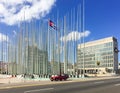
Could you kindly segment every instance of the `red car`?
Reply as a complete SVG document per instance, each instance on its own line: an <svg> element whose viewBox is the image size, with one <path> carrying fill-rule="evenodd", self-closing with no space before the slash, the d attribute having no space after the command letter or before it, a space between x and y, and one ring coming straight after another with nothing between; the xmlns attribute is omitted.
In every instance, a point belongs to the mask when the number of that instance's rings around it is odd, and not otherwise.
<svg viewBox="0 0 120 93"><path fill-rule="evenodd" d="M63 75L52 75L50 78L51 81L56 81L61 80L59 81L66 80L70 77L66 74L61 74Z"/></svg>

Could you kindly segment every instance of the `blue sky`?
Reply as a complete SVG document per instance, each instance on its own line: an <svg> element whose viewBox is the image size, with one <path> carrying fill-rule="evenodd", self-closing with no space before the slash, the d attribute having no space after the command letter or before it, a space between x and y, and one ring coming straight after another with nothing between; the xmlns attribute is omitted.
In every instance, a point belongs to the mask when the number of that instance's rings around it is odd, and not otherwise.
<svg viewBox="0 0 120 93"><path fill-rule="evenodd" d="M100 39L107 37L113 36L117 38L118 40L118 46L120 50L120 43L119 45L120 39L120 0L85 0L85 30L89 30L91 32L89 36L85 38L86 43L88 41ZM58 0L55 7L54 6L53 11L56 11L58 9L62 16L63 13L63 15L67 12L71 10L73 8L80 4L82 0ZM119 55L119 59L120 61L120 57Z"/></svg>
<svg viewBox="0 0 120 93"><path fill-rule="evenodd" d="M119 39L120 33L119 34L120 28L120 11L119 13L120 9L120 0L85 0L85 28L86 30L90 30L91 33L89 37L86 38L86 41L89 41L98 39L107 37L111 36L115 36L118 40L119 41L120 41L120 37ZM58 0L55 7L54 7L52 11L55 12L53 11L60 10L58 11L62 14L60 15L64 15L69 11L81 3L81 0Z"/></svg>
<svg viewBox="0 0 120 93"><path fill-rule="evenodd" d="M16 0L8 0L6 3L6 0L0 0L0 33L4 34L7 33L11 35L16 33L13 32L16 31L17 31L19 23L23 21L23 20L29 21L33 18L37 18L38 20L43 18L47 18L47 17L55 14L56 16L56 12L59 11L59 16L62 17L72 9L79 5L83 1L81 0L40 0L42 1L37 0L33 0L34 2L33 4L32 0L18 0L16 3ZM112 36L116 37L118 40L119 43L120 41L120 19L120 0L85 0L85 30L91 31L90 32L90 33L85 39L85 41L90 41ZM24 14L24 9L26 12L26 14ZM25 3L27 5L24 7ZM24 20L24 16L24 15L26 16ZM120 47L119 48L120 50Z"/></svg>

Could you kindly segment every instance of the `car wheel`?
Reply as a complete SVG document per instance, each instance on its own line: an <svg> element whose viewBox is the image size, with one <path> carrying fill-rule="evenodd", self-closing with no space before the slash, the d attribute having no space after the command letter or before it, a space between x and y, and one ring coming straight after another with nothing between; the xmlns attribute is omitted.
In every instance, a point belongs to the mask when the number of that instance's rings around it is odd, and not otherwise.
<svg viewBox="0 0 120 93"><path fill-rule="evenodd" d="M58 81L58 79L55 79L55 81Z"/></svg>

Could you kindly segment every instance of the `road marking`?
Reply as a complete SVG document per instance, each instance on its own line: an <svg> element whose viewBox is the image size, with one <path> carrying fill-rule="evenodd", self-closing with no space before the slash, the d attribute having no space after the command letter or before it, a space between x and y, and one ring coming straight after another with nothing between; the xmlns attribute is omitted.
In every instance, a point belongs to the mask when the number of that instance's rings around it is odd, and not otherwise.
<svg viewBox="0 0 120 93"><path fill-rule="evenodd" d="M94 84L97 84L104 83L104 81L97 81L99 82L94 82Z"/></svg>
<svg viewBox="0 0 120 93"><path fill-rule="evenodd" d="M113 86L120 86L120 84L116 84Z"/></svg>
<svg viewBox="0 0 120 93"><path fill-rule="evenodd" d="M55 84L54 85L56 84L69 83L69 81L65 82L49 82L44 84L40 83L36 84L32 83L34 84L31 84L27 85L29 84L23 85L18 85L6 87L4 87L6 86L0 87L0 91L2 89L15 88L16 88L29 87L34 86L47 85ZM73 81L72 80L72 82L73 82Z"/></svg>
<svg viewBox="0 0 120 93"><path fill-rule="evenodd" d="M12 87L5 87L9 89L10 88Z"/></svg>
<svg viewBox="0 0 120 93"><path fill-rule="evenodd" d="M39 89L26 91L23 93L32 93L30 92L34 93L32 92L44 91L49 90L53 90L55 88L46 88L42 89Z"/></svg>

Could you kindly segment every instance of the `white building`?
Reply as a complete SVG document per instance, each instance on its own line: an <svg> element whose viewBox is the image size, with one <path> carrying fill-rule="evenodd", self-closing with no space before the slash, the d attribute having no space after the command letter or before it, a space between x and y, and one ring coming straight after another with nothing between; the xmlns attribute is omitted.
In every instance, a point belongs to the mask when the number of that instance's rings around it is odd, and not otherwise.
<svg viewBox="0 0 120 93"><path fill-rule="evenodd" d="M79 73L83 73L83 69L85 72L86 73L92 73L96 72L94 73L98 72L99 69L99 73L108 73L106 72L112 73L117 71L118 69L118 43L116 38L112 37L109 37L107 38L102 39L89 42L83 44L79 44L78 47L77 62L77 66Z"/></svg>

